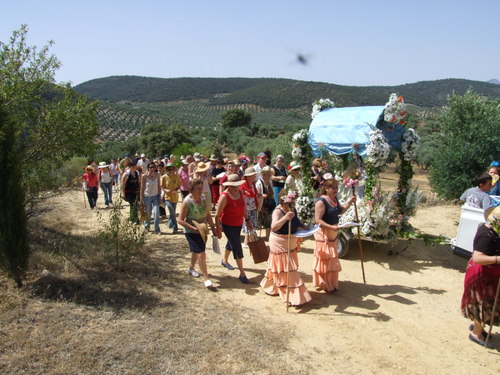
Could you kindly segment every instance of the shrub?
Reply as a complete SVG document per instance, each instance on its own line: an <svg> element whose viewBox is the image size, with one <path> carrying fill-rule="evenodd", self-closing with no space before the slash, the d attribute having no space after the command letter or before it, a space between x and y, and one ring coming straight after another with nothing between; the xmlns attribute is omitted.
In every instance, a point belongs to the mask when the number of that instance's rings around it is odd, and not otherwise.
<svg viewBox="0 0 500 375"><path fill-rule="evenodd" d="M99 219L102 224L99 234L99 238L102 242L105 254L112 257L115 268L122 268L125 263L133 257L139 255L144 246L146 233L140 225L136 225L130 222L122 213L121 205L122 200L117 198L111 209L108 221L104 220L101 216Z"/></svg>
<svg viewBox="0 0 500 375"><path fill-rule="evenodd" d="M450 97L448 106L440 120L441 135L433 140L436 142L436 150L433 155L430 167L430 182L433 189L440 196L447 199L457 199L462 192L471 186L472 179L478 174L485 171L491 161L498 159L499 153L500 135L498 131L498 125L500 121L500 100L481 96L469 90L462 96L454 95Z"/></svg>

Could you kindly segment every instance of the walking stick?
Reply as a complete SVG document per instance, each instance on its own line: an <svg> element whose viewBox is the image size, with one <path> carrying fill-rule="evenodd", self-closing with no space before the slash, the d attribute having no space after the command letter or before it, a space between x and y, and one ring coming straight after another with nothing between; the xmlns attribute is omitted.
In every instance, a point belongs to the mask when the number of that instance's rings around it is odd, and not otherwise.
<svg viewBox="0 0 500 375"><path fill-rule="evenodd" d="M286 301L286 312L288 312L289 306L289 299L290 285L289 287L290 281L290 262L291 264L290 257L290 252L291 232L291 220L289 220L288 229L288 239L287 260L287 280Z"/></svg>
<svg viewBox="0 0 500 375"><path fill-rule="evenodd" d="M82 193L83 197L84 207L86 210L86 196L85 191L82 185Z"/></svg>
<svg viewBox="0 0 500 375"><path fill-rule="evenodd" d="M358 245L360 253L360 257L361 265L363 280L364 284L366 284L365 272L364 269L363 252L361 239L360 226L357 226L357 231ZM355 217L357 223L359 223L359 220L357 206L356 201L354 201ZM354 197L355 195L355 188L356 187L352 186L352 191Z"/></svg>
<svg viewBox="0 0 500 375"><path fill-rule="evenodd" d="M490 325L487 336L485 342L485 347L487 347L489 343L492 329L493 324L495 315L500 292L500 278L499 278L496 291L495 299L492 311L491 322L490 320Z"/></svg>

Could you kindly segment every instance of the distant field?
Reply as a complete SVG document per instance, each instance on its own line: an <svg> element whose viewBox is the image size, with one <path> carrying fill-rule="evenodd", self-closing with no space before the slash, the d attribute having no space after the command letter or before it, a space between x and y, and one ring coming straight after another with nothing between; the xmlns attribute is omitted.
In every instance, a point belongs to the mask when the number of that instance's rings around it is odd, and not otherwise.
<svg viewBox="0 0 500 375"><path fill-rule="evenodd" d="M220 123L222 114L226 111L232 109L242 109L253 114L253 122L263 125L271 125L281 129L285 125L307 125L310 121L310 109L305 107L296 109L270 109L251 104L210 105L207 100L194 100L163 103L132 103L110 104L102 102L99 107L97 118L101 125L101 129L99 137L100 141L122 141L139 134L142 127L147 124L164 122L174 124L179 123L190 127L215 127Z"/></svg>

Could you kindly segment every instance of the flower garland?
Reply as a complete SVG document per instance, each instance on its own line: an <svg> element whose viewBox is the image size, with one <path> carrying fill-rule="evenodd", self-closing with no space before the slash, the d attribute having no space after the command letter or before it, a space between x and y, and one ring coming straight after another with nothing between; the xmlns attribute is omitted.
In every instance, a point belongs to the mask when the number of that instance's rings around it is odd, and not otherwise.
<svg viewBox="0 0 500 375"><path fill-rule="evenodd" d="M370 132L369 139L369 144L366 149L368 160L375 168L379 168L385 164L390 153L390 146L387 141L380 129L375 129Z"/></svg>
<svg viewBox="0 0 500 375"><path fill-rule="evenodd" d="M314 119L316 115L326 108L334 108L335 105L333 101L329 99L325 99L321 98L313 103L313 107L311 115L312 119Z"/></svg>
<svg viewBox="0 0 500 375"><path fill-rule="evenodd" d="M420 144L420 138L416 132L413 128L409 128L404 132L403 136L402 149L403 157L405 161L411 161L415 159L417 154L417 150Z"/></svg>
<svg viewBox="0 0 500 375"><path fill-rule="evenodd" d="M298 196L295 205L299 219L306 225L311 225L314 221L314 203L315 205L314 193L311 182L312 178L311 162L312 152L310 145L308 143L308 129L303 129L292 135L292 152L291 152L294 162L299 163L302 171L301 180L297 182Z"/></svg>
<svg viewBox="0 0 500 375"><path fill-rule="evenodd" d="M389 101L386 103L384 111L384 121L392 123L398 123L402 125L406 125L406 121L404 119L407 115L406 105L405 105L403 97L401 96L398 97L394 92L390 96Z"/></svg>

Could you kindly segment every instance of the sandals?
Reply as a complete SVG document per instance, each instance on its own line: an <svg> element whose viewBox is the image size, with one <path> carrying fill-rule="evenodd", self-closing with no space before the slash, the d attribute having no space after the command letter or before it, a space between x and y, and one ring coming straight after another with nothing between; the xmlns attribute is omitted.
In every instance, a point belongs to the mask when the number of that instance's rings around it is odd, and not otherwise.
<svg viewBox="0 0 500 375"><path fill-rule="evenodd" d="M489 349L495 349L495 347L490 343L489 342L487 346L486 344L487 343L483 340L476 338L471 332L469 335L469 340L471 340L471 341Z"/></svg>
<svg viewBox="0 0 500 375"><path fill-rule="evenodd" d="M469 327L469 330L472 332L474 328L474 323L471 323ZM482 332L482 336L486 338L487 337L487 333L483 328Z"/></svg>

